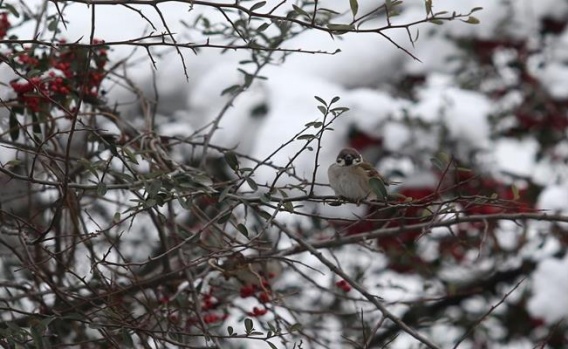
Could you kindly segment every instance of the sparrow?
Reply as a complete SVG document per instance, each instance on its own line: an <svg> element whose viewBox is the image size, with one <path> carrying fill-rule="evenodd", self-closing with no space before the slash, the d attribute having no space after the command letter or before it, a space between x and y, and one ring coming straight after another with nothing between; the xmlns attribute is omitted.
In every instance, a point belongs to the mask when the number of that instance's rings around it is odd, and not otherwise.
<svg viewBox="0 0 568 349"><path fill-rule="evenodd" d="M328 169L328 177L330 185L337 196L359 203L366 198L377 198L368 182L372 178L377 178L385 185L389 185L374 167L370 164L364 161L360 153L356 150L352 148L344 148L339 153L334 164L330 165Z"/></svg>

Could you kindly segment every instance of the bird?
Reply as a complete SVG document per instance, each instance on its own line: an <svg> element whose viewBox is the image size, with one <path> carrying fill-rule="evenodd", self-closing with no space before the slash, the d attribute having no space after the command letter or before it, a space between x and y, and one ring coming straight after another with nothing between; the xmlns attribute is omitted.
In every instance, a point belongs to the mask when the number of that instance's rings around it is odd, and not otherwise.
<svg viewBox="0 0 568 349"><path fill-rule="evenodd" d="M384 186L389 184L372 165L364 161L360 153L356 150L352 148L344 148L339 152L335 163L331 164L328 169L328 177L330 186L338 197L359 203L366 198L372 199L377 198L369 182L370 179L375 178L379 179ZM386 190L385 192L383 196L386 197Z"/></svg>

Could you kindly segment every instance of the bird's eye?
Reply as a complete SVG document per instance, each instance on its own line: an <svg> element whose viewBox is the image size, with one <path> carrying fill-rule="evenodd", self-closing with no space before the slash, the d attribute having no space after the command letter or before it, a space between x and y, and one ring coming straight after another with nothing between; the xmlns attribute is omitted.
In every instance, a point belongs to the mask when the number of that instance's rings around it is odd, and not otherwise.
<svg viewBox="0 0 568 349"><path fill-rule="evenodd" d="M355 158L353 161L354 164L360 164L362 161L362 159L360 158Z"/></svg>
<svg viewBox="0 0 568 349"><path fill-rule="evenodd" d="M340 164L344 161L342 159L338 158L337 160L336 158L336 163Z"/></svg>

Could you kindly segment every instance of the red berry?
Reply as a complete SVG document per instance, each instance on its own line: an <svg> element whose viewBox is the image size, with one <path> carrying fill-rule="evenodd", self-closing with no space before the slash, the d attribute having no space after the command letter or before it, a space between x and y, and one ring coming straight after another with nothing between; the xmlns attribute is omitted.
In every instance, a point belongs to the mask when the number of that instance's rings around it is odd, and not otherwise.
<svg viewBox="0 0 568 349"><path fill-rule="evenodd" d="M270 301L270 297L268 293L264 292L263 292L259 294L258 298L259 302L264 303L266 303Z"/></svg>
<svg viewBox="0 0 568 349"><path fill-rule="evenodd" d="M342 280L336 282L336 286L341 289L345 292L349 292L351 290L351 286L346 282L348 281Z"/></svg>
<svg viewBox="0 0 568 349"><path fill-rule="evenodd" d="M246 298L254 295L255 289L254 285L245 285L241 287L240 292L240 297L242 298Z"/></svg>

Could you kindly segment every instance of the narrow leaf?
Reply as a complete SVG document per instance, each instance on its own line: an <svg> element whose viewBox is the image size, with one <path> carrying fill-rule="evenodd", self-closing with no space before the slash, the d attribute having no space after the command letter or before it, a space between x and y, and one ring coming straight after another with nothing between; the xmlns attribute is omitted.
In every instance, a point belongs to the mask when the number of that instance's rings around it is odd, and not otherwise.
<svg viewBox="0 0 568 349"><path fill-rule="evenodd" d="M251 187L251 189L254 191L258 190L258 186L254 180L252 178L248 177L246 179L247 184Z"/></svg>
<svg viewBox="0 0 568 349"><path fill-rule="evenodd" d="M10 114L9 121L10 133L10 137L12 141L16 141L19 136L20 129L16 114L15 113L11 111Z"/></svg>
<svg viewBox="0 0 568 349"><path fill-rule="evenodd" d="M299 331L304 327L299 323L297 323L293 325L287 330L290 332L294 332Z"/></svg>
<svg viewBox="0 0 568 349"><path fill-rule="evenodd" d="M19 12L17 11L15 7L7 3L5 3L3 4L4 8L8 9L8 11L16 17L19 18L20 16ZM473 13L473 10L472 11Z"/></svg>
<svg viewBox="0 0 568 349"><path fill-rule="evenodd" d="M315 138L316 138L316 136L311 134L304 134L306 135L301 135L297 137L297 140L311 140Z"/></svg>
<svg viewBox="0 0 568 349"><path fill-rule="evenodd" d="M237 157L235 153L231 151L228 151L224 153L225 160L229 166L232 170L237 171L239 165Z"/></svg>
<svg viewBox="0 0 568 349"><path fill-rule="evenodd" d="M305 16L309 18L310 17L308 13L306 11L299 7L295 5L292 5L293 8L295 12L301 15Z"/></svg>
<svg viewBox="0 0 568 349"><path fill-rule="evenodd" d="M359 7L357 0L350 0L350 7L354 18L357 14L358 10L358 5Z"/></svg>
<svg viewBox="0 0 568 349"><path fill-rule="evenodd" d="M257 29L258 32L262 32L267 29L270 25L269 23L264 23L260 25Z"/></svg>
<svg viewBox="0 0 568 349"><path fill-rule="evenodd" d="M426 11L426 15L430 15L432 11L432 0L426 0L425 3Z"/></svg>
<svg viewBox="0 0 568 349"><path fill-rule="evenodd" d="M236 228L240 232L246 237L248 238L248 229L243 224L239 223Z"/></svg>
<svg viewBox="0 0 568 349"><path fill-rule="evenodd" d="M254 11L264 6L265 6L266 2L267 1L263 1L259 2L253 5L250 9L250 11Z"/></svg>
<svg viewBox="0 0 568 349"><path fill-rule="evenodd" d="M313 97L319 102L325 106L327 106L327 104L321 97L315 96Z"/></svg>
<svg viewBox="0 0 568 349"><path fill-rule="evenodd" d="M354 27L353 25L341 24L328 24L327 27L331 30L341 32L346 32L354 29Z"/></svg>

